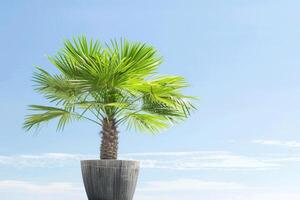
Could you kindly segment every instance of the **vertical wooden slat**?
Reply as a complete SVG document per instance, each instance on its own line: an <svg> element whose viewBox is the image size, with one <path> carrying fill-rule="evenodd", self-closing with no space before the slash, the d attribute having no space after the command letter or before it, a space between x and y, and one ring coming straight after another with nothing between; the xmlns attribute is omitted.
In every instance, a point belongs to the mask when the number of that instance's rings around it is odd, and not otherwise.
<svg viewBox="0 0 300 200"><path fill-rule="evenodd" d="M134 193L137 181L139 170L139 161L111 160L82 160L81 163L81 167L83 179L87 195L89 200L132 200Z"/></svg>

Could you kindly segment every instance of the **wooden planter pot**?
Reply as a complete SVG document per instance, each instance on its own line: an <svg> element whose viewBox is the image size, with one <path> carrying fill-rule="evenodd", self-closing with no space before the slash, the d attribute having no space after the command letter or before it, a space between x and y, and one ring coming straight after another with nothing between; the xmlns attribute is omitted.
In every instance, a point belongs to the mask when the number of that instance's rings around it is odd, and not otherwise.
<svg viewBox="0 0 300 200"><path fill-rule="evenodd" d="M81 160L81 167L84 185L89 200L132 200L134 193L137 181L139 170L139 161L111 160Z"/></svg>

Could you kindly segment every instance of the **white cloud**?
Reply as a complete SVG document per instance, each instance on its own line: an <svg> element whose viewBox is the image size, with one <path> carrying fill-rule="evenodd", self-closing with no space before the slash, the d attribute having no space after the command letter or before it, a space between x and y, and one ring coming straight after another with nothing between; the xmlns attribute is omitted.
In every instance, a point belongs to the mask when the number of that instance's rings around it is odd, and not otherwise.
<svg viewBox="0 0 300 200"><path fill-rule="evenodd" d="M252 143L265 145L282 146L295 148L299 148L300 146L300 142L298 141L290 141L274 140L255 140L251 142L254 142Z"/></svg>
<svg viewBox="0 0 300 200"><path fill-rule="evenodd" d="M138 189L139 192L156 192L177 191L185 191L196 190L194 191L203 190L228 190L245 189L246 187L238 183L232 182L225 182L205 181L197 179L176 179L178 180L157 181L146 182L144 185L139 188Z"/></svg>
<svg viewBox="0 0 300 200"><path fill-rule="evenodd" d="M138 187L135 195L134 200L151 200L155 199L174 200L181 200L183 199L190 200L198 199L209 200L217 199L228 200L300 200L300 193L297 189L277 188L260 188L248 186L245 186L235 182L227 182L209 181L197 179L178 179L176 180L163 180L146 182ZM0 196L1 200L35 200L39 199L48 200L63 200L67 199L78 200L83 200L87 199L82 183L60 182L44 183L13 180L2 180L0 183Z"/></svg>
<svg viewBox="0 0 300 200"><path fill-rule="evenodd" d="M295 200L300 200L300 192L296 186L292 188L279 186L280 187L260 187L253 185L244 185L237 182L208 181L204 180L196 179L178 179L176 180L169 180L153 181L147 182L137 188L136 194L134 199L139 200L151 200L155 199L174 200L180 200L184 199L189 200L199 199L208 200L213 200L217 199L226 200Z"/></svg>
<svg viewBox="0 0 300 200"><path fill-rule="evenodd" d="M172 200L183 200L181 199L190 200L200 199L203 200L300 200L300 192L296 190L291 191L283 190L279 188L273 189L257 189L235 190L217 190L219 191L211 190L203 190L184 192L164 192L142 193L138 192L135 196L134 200L151 200L155 199Z"/></svg>
<svg viewBox="0 0 300 200"><path fill-rule="evenodd" d="M240 155L236 155L229 152L223 151L194 151L190 152L166 152L144 153L139 153L127 154L123 155L124 158L129 159L136 159L141 161L142 167L147 168L169 169L180 170L201 170L205 169L234 170L261 170L280 167L281 166L277 163L266 162L262 159L252 157Z"/></svg>
<svg viewBox="0 0 300 200"><path fill-rule="evenodd" d="M93 157L89 155L74 154L58 153L44 153L46 154L28 155L12 155L8 156L0 155L0 166L12 166L17 168L30 167L45 167L49 168L56 167L62 167L67 165L78 164L79 161L85 159L89 159Z"/></svg>
<svg viewBox="0 0 300 200"><path fill-rule="evenodd" d="M67 199L78 200L87 199L85 196L85 192L82 184L78 184L67 182L40 183L36 183L24 181L14 180L2 180L0 183L0 196L1 200L22 200L26 199L31 200L39 199L48 200L63 200Z"/></svg>
<svg viewBox="0 0 300 200"><path fill-rule="evenodd" d="M283 156L279 157L267 158L263 159L265 160L265 162L277 163L281 163L296 162L300 162L300 156Z"/></svg>
<svg viewBox="0 0 300 200"><path fill-rule="evenodd" d="M4 190L10 189L17 190L21 190L33 192L46 193L58 192L71 191L80 191L78 186L75 186L75 184L67 182L56 182L45 184L28 182L24 181L8 180L4 180L0 181L0 190L6 189Z"/></svg>
<svg viewBox="0 0 300 200"><path fill-rule="evenodd" d="M300 162L300 156L296 155L270 155L261 157L240 155L225 151L190 151L186 152L159 152L137 153L120 154L120 159L137 160L141 161L141 167L147 169L158 169L181 170L257 170L278 169L284 164L290 162ZM55 168L68 166L71 167L79 167L79 160L90 159L97 159L97 156L78 154L52 153L44 153L46 154L26 155L0 155L0 167L30 168Z"/></svg>
<svg viewBox="0 0 300 200"><path fill-rule="evenodd" d="M169 180L153 181L147 182L140 186L137 190L135 197L136 200L151 200L155 199L174 200L180 200L184 199L189 200L199 199L208 200L213 200L217 199L226 200L291 200L300 200L300 192L296 186L292 188L279 186L280 187L260 187L253 185L244 185L237 182L211 181L196 179L179 179L175 180Z"/></svg>

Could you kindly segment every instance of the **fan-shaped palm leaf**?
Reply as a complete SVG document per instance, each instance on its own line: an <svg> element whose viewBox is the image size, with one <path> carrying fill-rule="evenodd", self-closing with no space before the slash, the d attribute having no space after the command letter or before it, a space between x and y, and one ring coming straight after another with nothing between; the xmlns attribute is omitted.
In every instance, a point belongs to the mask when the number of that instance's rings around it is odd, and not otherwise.
<svg viewBox="0 0 300 200"><path fill-rule="evenodd" d="M69 121L81 119L86 119L99 125L108 127L103 127L102 132L110 129L109 134L117 134L116 126L126 123L128 127L143 131L157 132L168 127L170 125L186 118L190 115L190 111L195 108L191 102L194 97L183 95L181 90L189 85L182 76L155 76L158 68L162 61L155 48L147 44L136 42L130 42L126 40L112 40L110 43L102 45L98 41L88 40L82 36L72 41L66 40L64 44L64 48L58 52L55 56L48 58L58 71L57 73L51 74L41 67L37 67L33 77L35 84L35 89L45 97L52 106L44 106L34 105L29 107L34 113L26 117L24 124L26 130L39 126L43 123L54 119L58 119L58 129L62 129ZM103 139L102 144L106 150L100 154L102 158L115 158L116 153L116 149L109 149L118 141L107 141Z"/></svg>

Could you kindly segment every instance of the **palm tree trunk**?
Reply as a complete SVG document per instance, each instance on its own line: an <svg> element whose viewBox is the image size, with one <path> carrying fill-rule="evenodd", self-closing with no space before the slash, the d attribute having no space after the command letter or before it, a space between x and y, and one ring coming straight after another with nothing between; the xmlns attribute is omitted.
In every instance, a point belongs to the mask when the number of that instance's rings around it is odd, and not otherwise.
<svg viewBox="0 0 300 200"><path fill-rule="evenodd" d="M103 121L102 132L101 130L102 138L100 150L100 158L103 159L117 159L118 149L118 133L115 119L107 118L106 117Z"/></svg>

